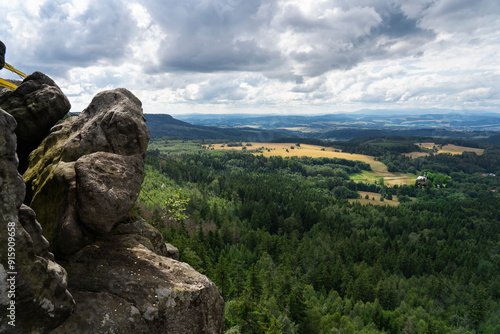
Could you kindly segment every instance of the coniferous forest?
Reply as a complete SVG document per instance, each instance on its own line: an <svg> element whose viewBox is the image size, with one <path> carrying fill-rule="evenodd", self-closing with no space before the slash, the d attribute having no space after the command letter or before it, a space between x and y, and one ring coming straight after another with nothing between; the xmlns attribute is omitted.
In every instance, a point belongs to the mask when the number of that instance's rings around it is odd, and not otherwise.
<svg viewBox="0 0 500 334"><path fill-rule="evenodd" d="M437 155L415 159L399 158L395 155L381 156L381 160L397 169L412 169L416 176L426 172L429 178L426 188L415 184L388 187L383 183L354 183L349 176L371 168L366 163L341 159L264 157L247 152L204 150L199 143L177 141L168 151L155 149L148 152L145 182L135 210L161 231L167 241L179 248L180 258L210 278L217 286L225 301L226 333L500 333L500 198L496 190L500 188L499 178L488 174L500 171L498 148L490 147L482 154ZM348 200L360 197L359 190L381 194L381 199L399 198L398 206L353 203Z"/></svg>

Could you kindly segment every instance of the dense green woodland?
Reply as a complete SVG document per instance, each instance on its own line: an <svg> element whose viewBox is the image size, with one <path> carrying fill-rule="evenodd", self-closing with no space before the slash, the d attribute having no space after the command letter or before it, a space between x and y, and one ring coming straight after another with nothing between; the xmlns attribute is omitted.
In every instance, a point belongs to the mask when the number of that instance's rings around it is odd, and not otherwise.
<svg viewBox="0 0 500 334"><path fill-rule="evenodd" d="M349 180L349 175L371 168L367 164L340 159L283 158L279 157L266 158L248 153L206 151L193 152L182 146L194 144L178 142L167 152L156 149L148 153L145 180L136 210L162 232L166 240L179 248L181 259L209 277L218 287L226 302L226 333L500 333L500 197L493 191L500 188L499 178L479 173L500 170L497 153L432 156L411 161L391 159L396 168L406 169L405 164L411 164L419 176L426 170L429 176L428 186L387 187L382 184L357 184ZM357 198L360 189L402 199L398 207L350 204L346 198ZM446 189L434 185L446 183Z"/></svg>

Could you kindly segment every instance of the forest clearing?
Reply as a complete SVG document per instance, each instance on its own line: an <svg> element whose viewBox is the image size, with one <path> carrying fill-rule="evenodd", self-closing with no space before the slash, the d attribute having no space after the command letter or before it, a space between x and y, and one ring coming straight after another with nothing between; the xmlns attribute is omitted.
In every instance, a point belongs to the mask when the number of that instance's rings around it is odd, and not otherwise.
<svg viewBox="0 0 500 334"><path fill-rule="evenodd" d="M482 155L484 153L484 149L461 146L451 144L443 145L438 145L431 142L425 143L415 143L419 146L430 150L435 147L437 150L436 154L448 154L457 155L461 154L465 152L473 152L478 155ZM428 156L430 153L422 152L410 152L403 155L410 157L415 158Z"/></svg>
<svg viewBox="0 0 500 334"><path fill-rule="evenodd" d="M390 200L385 198L382 202L381 200L381 196L379 193L363 191L359 191L360 197L361 198L355 199L348 199L349 203L359 203L365 205L365 204L380 205L384 205L395 206L399 205L399 201L396 199ZM367 195L370 198L366 198Z"/></svg>
<svg viewBox="0 0 500 334"><path fill-rule="evenodd" d="M316 145L302 144L298 145L294 143L261 143L255 142L247 143L243 142L241 146L228 146L228 144L212 144L210 147L216 150L244 150L250 151L257 150L263 152L254 154L269 157L273 156L290 157L333 158L338 158L355 161L361 161L367 163L371 166L372 171L362 171L362 173L349 175L351 179L357 182L363 182L374 183L383 178L385 184L390 185L395 185L410 184L414 183L415 178L415 174L409 174L393 172L389 172L386 165L380 161L378 161L372 156L360 154L347 153L335 148Z"/></svg>

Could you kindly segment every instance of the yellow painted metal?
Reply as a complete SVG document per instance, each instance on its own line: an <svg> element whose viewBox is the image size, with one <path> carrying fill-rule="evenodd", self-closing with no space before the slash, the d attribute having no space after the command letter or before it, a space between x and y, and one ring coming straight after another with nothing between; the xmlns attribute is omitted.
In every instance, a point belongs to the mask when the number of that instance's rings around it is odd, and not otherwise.
<svg viewBox="0 0 500 334"><path fill-rule="evenodd" d="M17 74L23 77L24 78L26 78L27 75L20 71L16 69L11 65L7 63L5 63L4 68Z"/></svg>
<svg viewBox="0 0 500 334"><path fill-rule="evenodd" d="M5 87L10 89L15 90L17 89L17 85L14 84L10 82L0 78L0 86Z"/></svg>

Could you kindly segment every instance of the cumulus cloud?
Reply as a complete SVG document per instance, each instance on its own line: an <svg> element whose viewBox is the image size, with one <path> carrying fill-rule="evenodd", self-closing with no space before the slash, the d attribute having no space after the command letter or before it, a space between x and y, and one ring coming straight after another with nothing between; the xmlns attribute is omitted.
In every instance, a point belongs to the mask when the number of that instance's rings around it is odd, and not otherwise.
<svg viewBox="0 0 500 334"><path fill-rule="evenodd" d="M259 1L218 0L199 2L156 1L148 0L143 4L167 34L159 51L160 64L154 71L218 72L223 71L259 71L272 77L299 82L305 77L314 77L336 69L349 69L361 62L374 58L404 56L410 53L418 53L414 49L419 48L434 37L433 33L416 26L417 20L406 17L398 7L391 7L381 2L376 6L370 6L370 2L359 2L349 6L335 1L315 1L307 3L290 1L275 2L263 0ZM404 39L406 45L395 47L399 39Z"/></svg>
<svg viewBox="0 0 500 334"><path fill-rule="evenodd" d="M497 65L500 24L500 3L494 0L416 0L412 1L392 0L146 0L51 0L39 1L30 0L19 2L11 1L0 4L5 20L0 21L1 39L7 44L8 56L28 71L41 70L56 78L78 108L84 108L83 101L102 89L125 86L142 98L147 112L169 112L168 104L176 110L200 111L215 108L258 110L276 108L288 111L305 106L309 109L331 111L356 108L443 107L455 109L473 105L493 109L498 101L499 69Z"/></svg>

